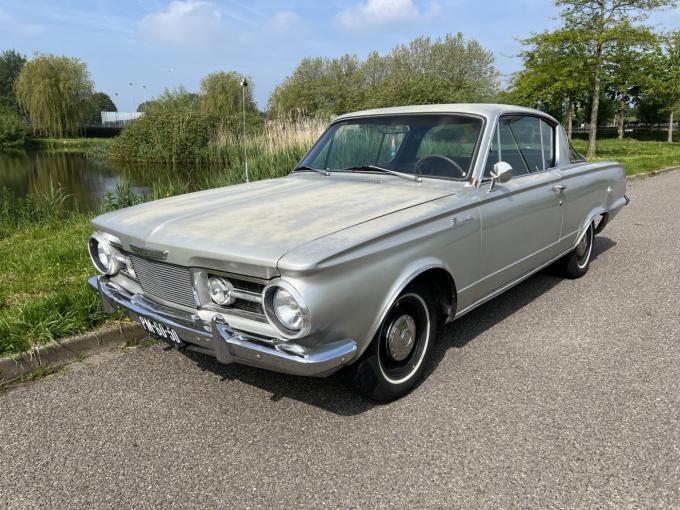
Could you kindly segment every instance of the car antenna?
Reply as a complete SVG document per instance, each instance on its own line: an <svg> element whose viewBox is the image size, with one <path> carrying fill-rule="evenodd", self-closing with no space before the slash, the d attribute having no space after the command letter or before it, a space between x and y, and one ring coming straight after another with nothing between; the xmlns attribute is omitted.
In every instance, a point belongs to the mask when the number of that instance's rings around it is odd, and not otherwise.
<svg viewBox="0 0 680 510"><path fill-rule="evenodd" d="M247 79L245 77L241 80L240 84L242 88L242 98L243 120L243 141L244 163L245 176L246 182L249 182L248 162L247 155L247 142L246 119L246 110L245 105L246 93L246 89L248 85Z"/></svg>

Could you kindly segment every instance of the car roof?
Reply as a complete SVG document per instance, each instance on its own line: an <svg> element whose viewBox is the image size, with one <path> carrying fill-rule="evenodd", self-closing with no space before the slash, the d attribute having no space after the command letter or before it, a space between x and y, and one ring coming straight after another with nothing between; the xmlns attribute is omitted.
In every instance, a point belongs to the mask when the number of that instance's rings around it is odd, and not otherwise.
<svg viewBox="0 0 680 510"><path fill-rule="evenodd" d="M364 110L345 114L338 117L333 121L343 120L358 117L407 114L440 113L457 113L479 115L489 118L502 114L509 113L516 113L538 115L554 120L551 116L541 111L525 107L501 104L487 104L483 103L457 104L453 104L437 104L404 106Z"/></svg>

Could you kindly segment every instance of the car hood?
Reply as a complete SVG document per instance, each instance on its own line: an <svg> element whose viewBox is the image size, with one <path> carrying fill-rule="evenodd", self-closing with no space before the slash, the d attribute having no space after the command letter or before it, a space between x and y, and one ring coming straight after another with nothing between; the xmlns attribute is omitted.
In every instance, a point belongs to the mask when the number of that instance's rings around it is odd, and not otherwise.
<svg viewBox="0 0 680 510"><path fill-rule="evenodd" d="M117 236L126 250L130 244L149 250L167 250L167 262L267 277L272 276L278 260L292 249L319 238L392 213L453 194L452 183L426 181L422 183L412 182L393 176L359 174L323 176L316 174L298 174L287 177L209 190L151 202L101 215L93 220L95 229Z"/></svg>

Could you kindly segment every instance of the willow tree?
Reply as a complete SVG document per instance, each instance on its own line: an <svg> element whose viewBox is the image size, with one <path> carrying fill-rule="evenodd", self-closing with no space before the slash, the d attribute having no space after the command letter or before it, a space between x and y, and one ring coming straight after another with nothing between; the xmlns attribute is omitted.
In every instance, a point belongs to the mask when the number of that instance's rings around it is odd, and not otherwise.
<svg viewBox="0 0 680 510"><path fill-rule="evenodd" d="M206 75L201 81L199 94L201 109L204 113L226 115L231 115L241 112L243 99L242 95L244 91L241 84L244 79L247 80L248 85L245 89L245 110L252 113L258 111L253 98L253 91L252 80L234 71L224 72L223 70Z"/></svg>
<svg viewBox="0 0 680 510"><path fill-rule="evenodd" d="M38 54L24 66L15 83L17 102L30 118L33 133L62 137L76 133L89 111L93 92L93 83L90 79L86 64L75 58L43 54Z"/></svg>

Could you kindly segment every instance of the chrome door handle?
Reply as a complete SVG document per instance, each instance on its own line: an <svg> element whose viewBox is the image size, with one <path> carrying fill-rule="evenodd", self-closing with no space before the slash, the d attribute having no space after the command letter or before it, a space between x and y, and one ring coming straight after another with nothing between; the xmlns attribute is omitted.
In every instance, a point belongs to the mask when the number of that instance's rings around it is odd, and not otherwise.
<svg viewBox="0 0 680 510"><path fill-rule="evenodd" d="M567 188L568 187L562 184L557 184L552 187L552 191L559 194Z"/></svg>

